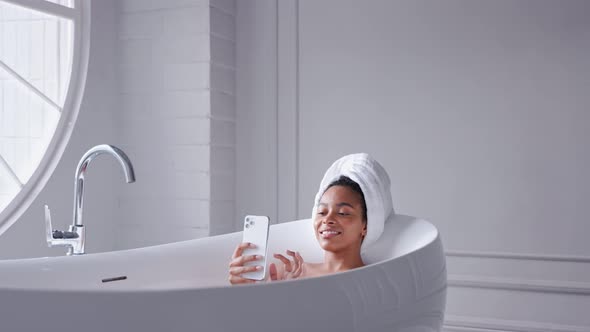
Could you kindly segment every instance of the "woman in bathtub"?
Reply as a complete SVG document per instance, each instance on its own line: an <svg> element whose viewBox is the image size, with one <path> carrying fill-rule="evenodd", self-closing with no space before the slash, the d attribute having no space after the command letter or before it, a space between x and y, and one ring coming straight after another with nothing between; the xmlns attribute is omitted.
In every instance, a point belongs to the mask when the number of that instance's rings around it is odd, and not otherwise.
<svg viewBox="0 0 590 332"><path fill-rule="evenodd" d="M374 242L382 233L385 222L393 212L390 190L390 180L384 168L366 153L346 155L336 161L325 174L315 200L312 214L314 231L317 240L324 252L324 261L320 263L305 262L298 252L287 250L285 254L275 253L273 257L279 260L278 264L273 263L269 265L267 281L284 280L319 276L353 269L364 265L361 255L362 250ZM229 265L229 280L231 284L242 284L253 283L257 281L241 277L242 273L255 271L262 266L243 266L246 262L259 260L263 257L241 255L245 249L252 248L253 244L241 243L236 247Z"/></svg>

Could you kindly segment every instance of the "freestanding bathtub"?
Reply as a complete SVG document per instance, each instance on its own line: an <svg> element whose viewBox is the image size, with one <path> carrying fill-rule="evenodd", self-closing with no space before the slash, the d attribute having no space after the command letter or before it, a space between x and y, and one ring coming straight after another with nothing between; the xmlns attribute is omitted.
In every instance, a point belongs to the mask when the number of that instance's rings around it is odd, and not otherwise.
<svg viewBox="0 0 590 332"><path fill-rule="evenodd" d="M430 222L397 214L386 225L384 234L363 258L368 265L351 271L315 278L235 286L228 285L228 263L234 248L241 240L241 232L194 240L138 249L87 255L0 261L0 331L244 331L440 331L443 322L446 297L446 264L441 241L437 230ZM322 252L314 237L311 220L307 219L270 226L269 254L287 249L299 250L305 261L322 261Z"/></svg>

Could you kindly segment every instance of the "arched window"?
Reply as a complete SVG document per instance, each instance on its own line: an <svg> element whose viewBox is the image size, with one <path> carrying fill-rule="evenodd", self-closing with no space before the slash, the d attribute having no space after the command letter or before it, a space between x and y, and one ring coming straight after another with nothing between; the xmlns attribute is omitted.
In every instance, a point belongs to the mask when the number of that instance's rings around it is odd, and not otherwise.
<svg viewBox="0 0 590 332"><path fill-rule="evenodd" d="M89 11L90 3L86 0L0 0L0 235L17 220L43 188L61 156L72 131L81 101L87 71L89 44Z"/></svg>

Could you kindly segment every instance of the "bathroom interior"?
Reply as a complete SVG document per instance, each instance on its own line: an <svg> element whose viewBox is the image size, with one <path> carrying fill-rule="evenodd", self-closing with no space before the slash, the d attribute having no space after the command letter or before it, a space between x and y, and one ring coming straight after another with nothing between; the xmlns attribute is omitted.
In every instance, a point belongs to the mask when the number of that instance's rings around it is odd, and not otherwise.
<svg viewBox="0 0 590 332"><path fill-rule="evenodd" d="M25 306L34 293L22 295L6 283L12 267L32 259L56 258L75 269L63 246L47 246L46 204L51 210L52 229L66 230L72 223L77 165L87 150L106 143L125 152L133 166L135 181L128 184L120 162L104 154L91 161L84 177L85 266L91 266L93 257L149 247L152 256L178 249L183 242L221 237L230 243L218 252L193 252L222 261L238 242L245 215L267 215L273 227L310 217L318 184L333 161L350 153L367 152L378 160L389 173L394 212L428 221L439 233L446 266L446 299L441 331L590 332L590 219L585 213L590 197L590 0L521 0L173 0L0 0L0 295L0 323L10 319L6 313ZM248 294L272 295L273 287L227 287L218 290L225 295L237 288ZM186 269L192 271L190 251L182 252ZM24 327L8 324L6 331L26 331ZM67 293L82 300L91 293ZM141 296L130 300L130 306L140 303ZM359 320L353 330L365 330ZM22 280L40 280L21 274ZM179 321L178 330L190 330ZM275 294L289 289L276 286ZM139 262L143 251L134 251ZM53 303L53 297L37 303ZM406 331L433 331L417 328Z"/></svg>

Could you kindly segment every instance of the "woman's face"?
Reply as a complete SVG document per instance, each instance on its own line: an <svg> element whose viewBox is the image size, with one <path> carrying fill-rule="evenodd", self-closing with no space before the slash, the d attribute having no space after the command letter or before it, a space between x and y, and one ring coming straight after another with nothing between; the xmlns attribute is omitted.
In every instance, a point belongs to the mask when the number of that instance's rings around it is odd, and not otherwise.
<svg viewBox="0 0 590 332"><path fill-rule="evenodd" d="M363 209L360 195L348 187L335 185L329 188L322 196L319 203L314 221L314 226L316 238L323 249L327 251L336 252L343 250L350 250L351 247L360 247L363 237L366 233L366 224L363 220Z"/></svg>

